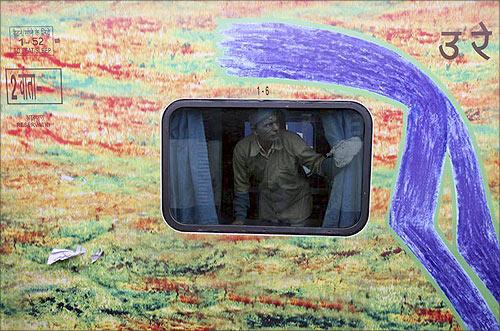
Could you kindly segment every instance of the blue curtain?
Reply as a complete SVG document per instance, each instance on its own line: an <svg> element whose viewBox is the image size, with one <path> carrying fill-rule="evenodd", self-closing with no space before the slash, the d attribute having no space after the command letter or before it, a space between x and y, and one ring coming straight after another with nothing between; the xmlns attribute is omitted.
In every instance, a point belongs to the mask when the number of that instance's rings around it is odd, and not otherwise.
<svg viewBox="0 0 500 331"><path fill-rule="evenodd" d="M347 166L346 166L336 175L331 183L331 189L329 201L323 221L323 227L350 227L359 219L361 207L362 189L362 180L363 148ZM342 140L357 136L363 140L364 128L363 120L361 116L355 112L346 110L321 113L322 123L325 131L325 135L330 147L335 145Z"/></svg>
<svg viewBox="0 0 500 331"><path fill-rule="evenodd" d="M172 115L170 122L170 156L169 163L170 205L171 212L177 221L184 224L217 224L218 220L214 202L214 196L211 179L209 162L202 115L198 110L179 110Z"/></svg>

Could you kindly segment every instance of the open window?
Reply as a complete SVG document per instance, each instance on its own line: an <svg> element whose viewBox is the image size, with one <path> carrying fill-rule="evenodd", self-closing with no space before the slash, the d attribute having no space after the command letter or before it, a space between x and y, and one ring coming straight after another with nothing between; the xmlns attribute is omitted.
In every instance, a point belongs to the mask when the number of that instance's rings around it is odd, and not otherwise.
<svg viewBox="0 0 500 331"><path fill-rule="evenodd" d="M351 102L227 100L180 100L171 104L165 111L162 122L162 209L164 218L170 226L181 231L252 233L350 235L360 231L368 221L371 157L372 123L370 114L361 104ZM269 138L265 133L265 124L273 130Z"/></svg>

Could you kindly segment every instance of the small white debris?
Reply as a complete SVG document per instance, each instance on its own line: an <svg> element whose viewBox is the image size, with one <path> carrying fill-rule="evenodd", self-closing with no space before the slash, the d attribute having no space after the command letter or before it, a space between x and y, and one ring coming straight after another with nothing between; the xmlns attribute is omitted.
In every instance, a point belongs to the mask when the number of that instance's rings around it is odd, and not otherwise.
<svg viewBox="0 0 500 331"><path fill-rule="evenodd" d="M73 181L74 179L73 177L65 175L61 175L60 178L61 180L66 181Z"/></svg>
<svg viewBox="0 0 500 331"><path fill-rule="evenodd" d="M102 257L103 253L104 253L102 249L98 249L96 252L91 254L92 263L93 263L98 260L98 259Z"/></svg>
<svg viewBox="0 0 500 331"><path fill-rule="evenodd" d="M58 261L60 261L75 257L77 256L86 254L86 249L78 244L75 251L68 249L53 249L47 261L47 264L50 265Z"/></svg>

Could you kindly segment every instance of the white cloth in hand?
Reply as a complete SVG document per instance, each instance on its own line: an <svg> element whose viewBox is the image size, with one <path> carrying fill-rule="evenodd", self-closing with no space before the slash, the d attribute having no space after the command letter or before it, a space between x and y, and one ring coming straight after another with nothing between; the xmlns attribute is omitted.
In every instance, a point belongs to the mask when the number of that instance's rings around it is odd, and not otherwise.
<svg viewBox="0 0 500 331"><path fill-rule="evenodd" d="M358 154L361 149L362 145L362 140L358 137L354 137L341 141L334 146L326 156L332 156L334 160L336 168L341 168L345 166L351 162L354 157Z"/></svg>

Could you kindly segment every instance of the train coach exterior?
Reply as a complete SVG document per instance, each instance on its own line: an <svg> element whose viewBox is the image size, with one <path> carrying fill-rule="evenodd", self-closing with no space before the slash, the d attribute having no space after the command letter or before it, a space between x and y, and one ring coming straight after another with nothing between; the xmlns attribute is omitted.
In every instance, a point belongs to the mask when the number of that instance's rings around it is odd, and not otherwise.
<svg viewBox="0 0 500 331"><path fill-rule="evenodd" d="M2 1L1 6L1 120L0 329L190 329L194 330L273 329L498 329L500 285L498 136L499 122L499 2L30 2ZM298 145L334 159L340 170L332 182L307 168L285 165L283 169L309 177L312 223L301 229L283 221L273 230L258 218L259 187L249 188L248 220L234 223L233 147L256 132L256 122L248 116L263 109L274 109L275 125ZM164 110L180 98L191 104L177 117ZM352 219L363 220L354 231L347 230ZM166 224L165 215L182 222ZM334 158L337 146L345 156ZM355 149L347 158L345 145ZM358 104L368 111L355 113ZM165 122L164 112L175 117ZM168 152L176 158L163 159Z"/></svg>

